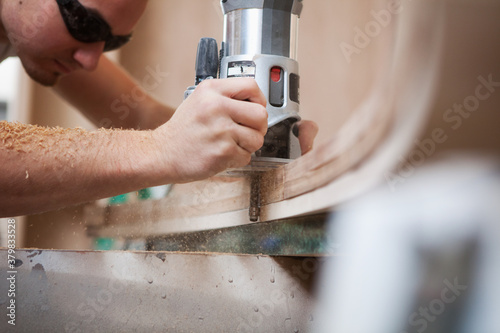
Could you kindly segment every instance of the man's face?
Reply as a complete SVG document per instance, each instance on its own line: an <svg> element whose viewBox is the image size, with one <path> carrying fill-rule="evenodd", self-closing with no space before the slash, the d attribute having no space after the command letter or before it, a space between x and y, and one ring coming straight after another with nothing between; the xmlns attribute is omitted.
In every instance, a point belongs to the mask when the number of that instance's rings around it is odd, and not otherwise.
<svg viewBox="0 0 500 333"><path fill-rule="evenodd" d="M88 43L77 40L70 34L63 18L56 0L49 0L41 1L37 0L11 1L5 1L2 16L2 21L8 34L8 38L14 46L21 61L26 71L31 78L43 85L53 86L61 75L66 75L76 70L85 70L92 71L97 67L99 59L103 52L105 43L104 41ZM109 26L113 35L129 35L146 7L147 0L80 0L80 4L86 8L95 10Z"/></svg>

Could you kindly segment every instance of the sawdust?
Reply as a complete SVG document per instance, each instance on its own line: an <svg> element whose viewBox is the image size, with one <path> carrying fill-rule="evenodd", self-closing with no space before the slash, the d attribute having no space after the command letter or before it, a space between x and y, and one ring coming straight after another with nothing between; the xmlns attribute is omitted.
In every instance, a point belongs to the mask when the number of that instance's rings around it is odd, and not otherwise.
<svg viewBox="0 0 500 333"><path fill-rule="evenodd" d="M63 152L62 156L55 156L55 159L66 158L70 159L75 157L77 147L84 148L91 146L95 138L103 134L111 138L113 134L124 130L120 129L107 129L101 128L95 131L89 131L79 127L73 128L49 127L44 127L36 125L26 124L15 122L0 121L0 149L5 149L22 153L27 153L35 151L52 150L56 147L58 152ZM128 129L126 131L135 131Z"/></svg>
<svg viewBox="0 0 500 333"><path fill-rule="evenodd" d="M88 132L81 128L68 129L57 127L43 127L35 125L31 125L14 122L0 121L0 139L1 147L9 150L13 150L20 153L26 153L35 150L48 149L55 144L62 138L64 138L71 142L78 138L85 136Z"/></svg>

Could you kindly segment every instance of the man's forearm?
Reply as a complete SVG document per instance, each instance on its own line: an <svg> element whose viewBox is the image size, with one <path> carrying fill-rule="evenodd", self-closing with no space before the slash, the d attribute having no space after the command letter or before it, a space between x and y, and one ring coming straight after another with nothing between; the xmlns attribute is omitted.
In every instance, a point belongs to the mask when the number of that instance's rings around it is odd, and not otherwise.
<svg viewBox="0 0 500 333"><path fill-rule="evenodd" d="M159 177L154 175L151 170L156 158L155 146L150 131L124 131L102 130L91 132L80 129L41 128L37 126L0 122L0 159L2 163L2 171L0 175L0 216L14 216L41 212L137 190L143 187L158 185ZM168 176L164 182L169 182Z"/></svg>
<svg viewBox="0 0 500 333"><path fill-rule="evenodd" d="M155 129L170 119L175 110L170 107L160 103L149 94L120 67L108 59L103 55L96 70L92 72L78 71L60 78L55 88L59 95L76 107L90 119L96 126L105 128L148 129Z"/></svg>
<svg viewBox="0 0 500 333"><path fill-rule="evenodd" d="M0 216L24 215L54 209L136 190L147 187L170 183L181 183L205 179L231 167L240 167L248 164L252 154L262 146L267 128L266 101L255 80L246 78L235 78L224 80L207 80L201 83L189 98L185 100L169 121L153 130L136 131L132 130L99 130L91 132L80 129L51 129L28 125L0 122L0 159L2 166L0 177Z"/></svg>

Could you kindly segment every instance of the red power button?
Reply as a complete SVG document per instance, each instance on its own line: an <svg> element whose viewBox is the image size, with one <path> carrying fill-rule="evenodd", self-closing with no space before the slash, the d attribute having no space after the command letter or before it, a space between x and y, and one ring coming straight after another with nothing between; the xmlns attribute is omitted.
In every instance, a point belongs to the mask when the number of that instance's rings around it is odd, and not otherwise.
<svg viewBox="0 0 500 333"><path fill-rule="evenodd" d="M278 82L281 80L282 69L279 67L274 67L272 68L271 69L271 79L272 81L277 83Z"/></svg>

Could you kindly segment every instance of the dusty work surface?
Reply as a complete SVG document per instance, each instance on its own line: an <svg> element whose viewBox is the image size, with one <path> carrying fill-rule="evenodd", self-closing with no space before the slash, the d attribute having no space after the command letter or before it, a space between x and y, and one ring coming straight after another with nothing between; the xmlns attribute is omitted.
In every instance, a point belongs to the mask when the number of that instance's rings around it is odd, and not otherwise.
<svg viewBox="0 0 500 333"><path fill-rule="evenodd" d="M314 299L313 292L314 277L324 261L333 259L274 257L252 255L198 254L160 252L87 252L43 250L16 250L16 264L14 270L7 266L7 250L2 248L0 269L2 318L0 322L0 331L5 332L207 332L307 332L313 320ZM15 326L9 325L6 311L15 312ZM15 311L8 310L7 305L15 299ZM14 283L5 283L10 276L15 276ZM8 288L15 289L15 296L9 295Z"/></svg>
<svg viewBox="0 0 500 333"><path fill-rule="evenodd" d="M331 214L318 214L276 221L249 224L236 227L218 229L187 233L180 233L148 238L147 244L148 250L161 251L208 252L252 254L261 254L277 256L305 256L334 255L339 254L340 249L335 245L339 244L333 239L327 239L329 225L328 221Z"/></svg>

